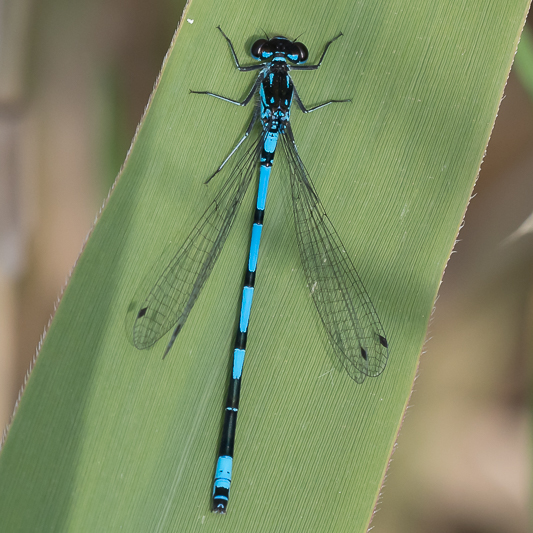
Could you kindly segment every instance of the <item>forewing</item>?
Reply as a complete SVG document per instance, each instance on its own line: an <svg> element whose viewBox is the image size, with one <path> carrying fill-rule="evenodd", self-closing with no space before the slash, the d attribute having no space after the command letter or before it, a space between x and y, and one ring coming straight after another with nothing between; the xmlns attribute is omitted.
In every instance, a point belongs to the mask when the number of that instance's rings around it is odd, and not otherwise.
<svg viewBox="0 0 533 533"><path fill-rule="evenodd" d="M176 329L167 351L179 331L184 324L202 288L209 276L226 240L244 196L253 177L259 161L260 139L250 145L240 159L236 157L242 149L234 155L236 162L231 169L229 176L214 200L207 209L177 253L166 267L139 310L133 326L133 343L139 349L149 348L175 325Z"/></svg>
<svg viewBox="0 0 533 533"><path fill-rule="evenodd" d="M337 233L325 212L307 172L298 154L290 125L282 139L282 144L289 164L295 224L298 244L303 265L307 280L315 305L337 355L351 378L360 384L368 376L373 377L378 376L386 366L388 355L387 340L376 311Z"/></svg>

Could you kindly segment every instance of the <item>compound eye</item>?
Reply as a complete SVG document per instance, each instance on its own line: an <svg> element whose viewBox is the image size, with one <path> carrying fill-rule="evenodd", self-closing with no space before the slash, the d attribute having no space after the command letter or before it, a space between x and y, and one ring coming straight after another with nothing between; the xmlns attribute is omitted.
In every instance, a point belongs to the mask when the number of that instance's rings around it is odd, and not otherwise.
<svg viewBox="0 0 533 533"><path fill-rule="evenodd" d="M297 62L300 63L304 63L308 58L308 51L306 47L303 43L297 42L295 44L294 42L295 50L296 48L298 54L298 58Z"/></svg>
<svg viewBox="0 0 533 533"><path fill-rule="evenodd" d="M265 45L269 42L265 39L259 39L252 45L251 52L252 57L258 60L263 59L271 55L271 51L266 49L271 48ZM266 54L265 56L262 54Z"/></svg>

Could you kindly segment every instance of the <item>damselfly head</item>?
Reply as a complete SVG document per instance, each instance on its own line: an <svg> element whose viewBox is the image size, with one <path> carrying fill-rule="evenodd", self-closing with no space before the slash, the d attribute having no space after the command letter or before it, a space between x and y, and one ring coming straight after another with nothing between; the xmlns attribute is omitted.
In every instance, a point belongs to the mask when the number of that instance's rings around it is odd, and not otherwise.
<svg viewBox="0 0 533 533"><path fill-rule="evenodd" d="M294 63L302 63L306 61L308 57L308 51L306 47L303 43L290 41L290 40L282 36L278 36L268 40L266 39L259 39L252 45L251 54L256 60L270 60L276 57L284 57Z"/></svg>

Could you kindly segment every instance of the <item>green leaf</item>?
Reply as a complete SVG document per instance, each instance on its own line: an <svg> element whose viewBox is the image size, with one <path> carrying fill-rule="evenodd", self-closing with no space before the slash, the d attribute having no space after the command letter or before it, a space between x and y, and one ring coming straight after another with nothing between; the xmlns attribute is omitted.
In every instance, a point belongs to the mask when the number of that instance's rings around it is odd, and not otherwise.
<svg viewBox="0 0 533 533"><path fill-rule="evenodd" d="M0 523L2 531L367 531L412 386L432 307L482 160L527 11L528 2L369 2L337 1L319 4L288 0L234 2L221 13L219 2L192 0L118 182L81 255L43 345L0 456ZM298 147L322 200L375 305L389 339L390 360L383 374L357 385L339 367L312 302L299 259L293 226L289 184L278 155L271 180L244 371L231 498L227 517L210 514L210 498L252 212L253 191L249 191L227 243L186 324L166 360L161 359L168 336L148 351L138 351L131 345L131 322L140 300L212 200L224 176L204 184L244 132L252 112L188 90L209 90L242 99L254 82L254 73L237 73L226 43L216 28L219 23L232 40L243 63L252 41L266 34L298 37L308 46L312 63L318 59L325 43L342 30L318 72L295 72L293 78L303 101L310 106L332 98L353 100L305 115L294 109L291 117Z"/></svg>

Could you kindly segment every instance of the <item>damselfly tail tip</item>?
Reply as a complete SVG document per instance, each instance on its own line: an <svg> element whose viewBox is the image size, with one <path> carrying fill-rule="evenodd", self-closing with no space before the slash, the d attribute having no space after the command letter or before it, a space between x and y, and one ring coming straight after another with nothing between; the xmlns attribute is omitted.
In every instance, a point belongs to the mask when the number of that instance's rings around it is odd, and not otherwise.
<svg viewBox="0 0 533 533"><path fill-rule="evenodd" d="M214 499L213 502L212 512L218 514L226 514L227 508L227 501L222 500L218 499Z"/></svg>

